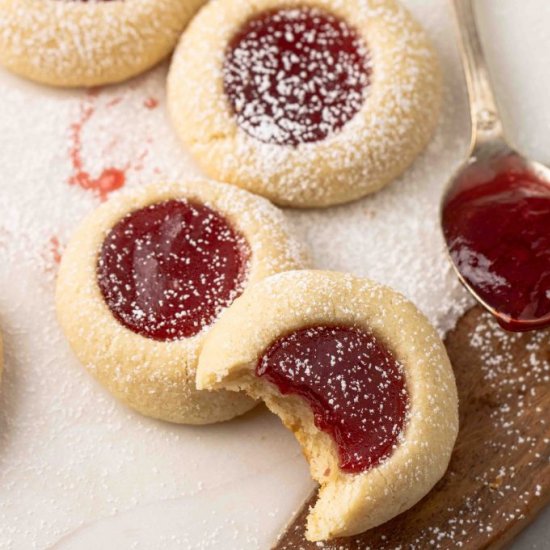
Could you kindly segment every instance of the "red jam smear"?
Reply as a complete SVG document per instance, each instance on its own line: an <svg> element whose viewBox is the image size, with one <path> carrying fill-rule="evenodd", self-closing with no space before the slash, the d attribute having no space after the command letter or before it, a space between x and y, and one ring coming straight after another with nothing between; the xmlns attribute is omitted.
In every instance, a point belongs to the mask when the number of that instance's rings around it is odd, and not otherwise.
<svg viewBox="0 0 550 550"><path fill-rule="evenodd" d="M241 294L246 277L250 252L247 242L220 214L205 205L181 200L168 200L130 213L115 225L104 240L99 256L97 271L98 284L106 303L117 320L133 332L154 340L167 341L194 336L216 319L222 309L230 305L233 300Z"/></svg>
<svg viewBox="0 0 550 550"><path fill-rule="evenodd" d="M256 374L274 384L283 395L296 395L302 397L312 409L315 425L321 430L329 434L337 445L340 469L347 473L361 473L375 466L392 453L404 428L409 402L403 370L388 349L374 335L352 327L334 326L316 326L295 331L272 344L258 361Z"/></svg>
<svg viewBox="0 0 550 550"><path fill-rule="evenodd" d="M525 166L517 156L511 155L472 164L445 200L442 215L444 233L453 262L466 282L495 315L503 328L513 331L525 331L550 325L550 184Z"/></svg>
<svg viewBox="0 0 550 550"><path fill-rule="evenodd" d="M331 14L316 8L288 8L265 12L247 21L232 39L226 52L223 70L224 88L239 126L251 136L262 142L291 146L320 141L344 126L362 108L370 78L370 68L368 52L357 32L344 21Z"/></svg>

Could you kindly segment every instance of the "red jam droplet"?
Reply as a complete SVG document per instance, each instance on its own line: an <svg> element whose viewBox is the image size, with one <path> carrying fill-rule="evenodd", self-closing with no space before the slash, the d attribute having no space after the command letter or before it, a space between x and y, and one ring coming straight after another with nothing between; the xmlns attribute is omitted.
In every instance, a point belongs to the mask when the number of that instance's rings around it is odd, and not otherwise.
<svg viewBox="0 0 550 550"><path fill-rule="evenodd" d="M503 328L514 331L523 331L550 325L550 182L545 181L522 164L517 156L511 155L472 164L464 173L445 201L442 218L444 233L452 259L465 281L496 316Z"/></svg>
<svg viewBox="0 0 550 550"><path fill-rule="evenodd" d="M106 303L119 322L131 330L148 338L165 341L194 336L213 322L220 312L241 294L246 277L250 251L244 238L218 213L204 205L178 200L169 200L131 213L118 222L108 234L101 248L98 265L98 283Z"/></svg>
<svg viewBox="0 0 550 550"><path fill-rule="evenodd" d="M331 436L337 445L341 470L348 473L360 473L378 464L392 453L404 428L408 406L408 396L402 367L398 364L389 350L373 335L351 327L320 326L298 330L280 339L270 346L258 362L256 374L274 384L283 395L296 395L302 397L312 409L316 426Z"/></svg>
<svg viewBox="0 0 550 550"><path fill-rule="evenodd" d="M365 46L355 30L335 16L318 9L302 8L290 9L268 11L247 21L230 42L225 59L223 73L225 91L240 127L255 139L267 143L296 146L300 144L320 141L341 128L360 110L364 102L370 74L368 54Z"/></svg>
<svg viewBox="0 0 550 550"><path fill-rule="evenodd" d="M108 197L110 193L122 188L125 184L126 178L125 172L116 168L108 168L103 170L98 178L92 178L88 172L82 170L74 174L70 180L70 184L80 186L82 189L95 191L101 201L105 201Z"/></svg>
<svg viewBox="0 0 550 550"><path fill-rule="evenodd" d="M144 100L144 107L150 110L152 110L156 109L159 105L159 100L152 96L150 96Z"/></svg>

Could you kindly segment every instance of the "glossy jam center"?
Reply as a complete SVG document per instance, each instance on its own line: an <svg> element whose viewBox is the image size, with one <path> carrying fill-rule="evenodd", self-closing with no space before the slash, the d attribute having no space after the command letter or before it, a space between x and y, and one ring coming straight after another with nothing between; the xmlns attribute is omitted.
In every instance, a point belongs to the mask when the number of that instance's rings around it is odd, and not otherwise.
<svg viewBox="0 0 550 550"><path fill-rule="evenodd" d="M361 108L364 101L370 73L367 50L355 30L333 15L317 9L300 8L269 11L247 21L230 42L225 59L223 73L225 91L240 127L250 135L263 142L291 146L323 140L331 133L343 127Z"/></svg>
<svg viewBox="0 0 550 550"><path fill-rule="evenodd" d="M519 162L517 157L511 156L493 160L485 164L475 163L468 169L455 190L447 197L443 211L443 224L445 237L454 263L466 281L497 316L501 325L508 330L522 331L550 325L550 182L543 181Z"/></svg>
<svg viewBox="0 0 550 550"><path fill-rule="evenodd" d="M100 252L97 271L98 283L106 303L118 321L131 330L146 337L164 341L194 336L213 322L223 308L227 307L242 291L246 276L250 251L244 238L217 212L204 205L177 200L170 200L132 212L115 225L105 239Z"/></svg>
<svg viewBox="0 0 550 550"><path fill-rule="evenodd" d="M320 326L299 330L284 337L272 344L258 362L256 374L274 384L283 395L296 395L305 399L313 411L315 425L333 438L338 448L340 468L347 473L359 473L376 465L391 454L404 427L408 405L408 396L402 367L398 364L389 350L373 335L350 327Z"/></svg>

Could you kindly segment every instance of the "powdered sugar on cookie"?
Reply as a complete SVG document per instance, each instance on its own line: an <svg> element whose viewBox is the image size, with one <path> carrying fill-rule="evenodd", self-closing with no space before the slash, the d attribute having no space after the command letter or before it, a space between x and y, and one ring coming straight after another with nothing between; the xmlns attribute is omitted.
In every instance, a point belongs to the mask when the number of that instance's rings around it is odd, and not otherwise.
<svg viewBox="0 0 550 550"><path fill-rule="evenodd" d="M25 77L52 85L63 86L90 86L122 81L147 69L169 54L185 25L204 0L128 0L112 2L97 1L87 2L68 0L0 0L0 64Z"/></svg>

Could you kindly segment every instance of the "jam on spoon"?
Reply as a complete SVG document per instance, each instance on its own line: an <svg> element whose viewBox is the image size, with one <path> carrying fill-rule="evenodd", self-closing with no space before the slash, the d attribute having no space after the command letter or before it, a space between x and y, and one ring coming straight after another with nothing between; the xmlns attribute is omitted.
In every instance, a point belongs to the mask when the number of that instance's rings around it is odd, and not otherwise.
<svg viewBox="0 0 550 550"><path fill-rule="evenodd" d="M276 386L283 395L296 395L304 399L311 408L317 428L329 434L337 445L340 470L349 473L360 473L377 465L392 453L404 428L408 406L408 396L403 368L379 339L367 332L353 327L335 326L316 326L295 331L274 342L259 359L256 369L257 376L264 378Z"/></svg>
<svg viewBox="0 0 550 550"><path fill-rule="evenodd" d="M462 171L445 200L442 215L444 234L452 260L467 284L496 315L499 322L505 329L520 331L550 324L550 184L526 166L517 156L510 154L503 157L495 157L474 164Z"/></svg>
<svg viewBox="0 0 550 550"><path fill-rule="evenodd" d="M228 306L242 292L247 273L250 251L247 241L219 213L204 205L181 200L168 200L130 213L115 225L104 240L99 256L97 271L98 284L107 305L117 320L131 330L143 336L160 341L166 341L193 336L212 323L223 308Z"/></svg>

